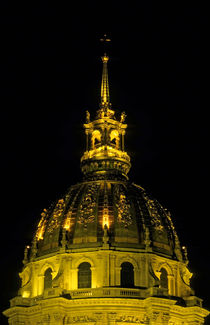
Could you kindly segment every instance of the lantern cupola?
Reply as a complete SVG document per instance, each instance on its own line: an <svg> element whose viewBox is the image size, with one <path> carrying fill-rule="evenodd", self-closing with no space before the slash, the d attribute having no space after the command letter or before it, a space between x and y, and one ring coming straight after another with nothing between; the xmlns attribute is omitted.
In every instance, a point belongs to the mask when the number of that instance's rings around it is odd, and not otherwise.
<svg viewBox="0 0 210 325"><path fill-rule="evenodd" d="M101 98L99 110L97 111L95 119L91 121L89 111L86 112L86 122L84 125L86 136L86 150L81 159L81 169L86 179L115 179L128 178L127 175L131 167L129 155L125 152L124 141L125 131L127 127L125 120L126 114L123 112L118 120L115 116L115 112L111 107L109 91L108 72L108 68L107 66L109 58L105 53L102 58L103 68L102 72L101 93Z"/></svg>

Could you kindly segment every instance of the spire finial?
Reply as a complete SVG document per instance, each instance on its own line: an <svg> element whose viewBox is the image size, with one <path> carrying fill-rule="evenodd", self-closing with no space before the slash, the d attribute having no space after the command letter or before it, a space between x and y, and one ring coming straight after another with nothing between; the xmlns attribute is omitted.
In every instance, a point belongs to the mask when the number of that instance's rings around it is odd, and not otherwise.
<svg viewBox="0 0 210 325"><path fill-rule="evenodd" d="M101 106L109 106L110 104L109 90L108 75L107 63L109 59L109 58L105 53L103 57L102 56L103 68L102 74L101 91Z"/></svg>
<svg viewBox="0 0 210 325"><path fill-rule="evenodd" d="M106 43L111 41L111 39L106 37L108 36L105 34L104 33L104 37L99 40L104 43L104 54L101 58L103 63L102 80L101 85L101 106L105 108L105 107L108 108L111 106L110 103L109 91L108 74L108 70L107 65L109 58L106 53L105 51Z"/></svg>

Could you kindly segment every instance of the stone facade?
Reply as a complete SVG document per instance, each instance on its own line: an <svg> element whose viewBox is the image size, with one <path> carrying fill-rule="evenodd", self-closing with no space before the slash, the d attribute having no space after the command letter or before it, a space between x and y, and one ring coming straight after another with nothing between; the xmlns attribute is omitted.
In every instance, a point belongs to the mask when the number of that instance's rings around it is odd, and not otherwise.
<svg viewBox="0 0 210 325"><path fill-rule="evenodd" d="M209 313L202 306L202 301L194 296L189 284L191 275L185 263L159 256L151 252L122 250L116 251L103 248L99 250L90 250L66 253L61 252L51 256L46 256L35 261L29 262L20 275L22 284L19 295L11 300L11 308L4 312L9 319L9 325L38 324L107 324L171 324L184 325L203 324L204 318ZM84 262L88 262L91 266L91 288L78 289L78 266ZM133 265L134 273L134 288L121 288L121 264L127 261ZM44 274L49 267L52 271L52 287L44 289ZM162 267L166 269L168 276L168 288L161 288L160 277ZM183 302L179 306L179 300Z"/></svg>

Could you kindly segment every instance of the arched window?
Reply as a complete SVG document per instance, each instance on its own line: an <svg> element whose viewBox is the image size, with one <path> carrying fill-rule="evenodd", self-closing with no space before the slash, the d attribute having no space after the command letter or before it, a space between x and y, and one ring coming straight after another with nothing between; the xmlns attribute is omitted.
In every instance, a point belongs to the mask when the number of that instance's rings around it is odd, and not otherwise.
<svg viewBox="0 0 210 325"><path fill-rule="evenodd" d="M78 288L91 288L91 266L88 262L84 262L80 264L78 270Z"/></svg>
<svg viewBox="0 0 210 325"><path fill-rule="evenodd" d="M118 150L119 148L119 132L116 130L112 130L110 133L110 140L111 144L113 144Z"/></svg>
<svg viewBox="0 0 210 325"><path fill-rule="evenodd" d="M92 139L91 137L92 145L92 149L94 149L99 146L100 146L101 142L101 134L99 130L94 130L92 133Z"/></svg>
<svg viewBox="0 0 210 325"><path fill-rule="evenodd" d="M131 288L134 287L134 269L132 264L128 262L125 262L121 264L121 287L127 288Z"/></svg>
<svg viewBox="0 0 210 325"><path fill-rule="evenodd" d="M53 269L49 268L45 271L44 276L44 289L52 288L52 270Z"/></svg>
<svg viewBox="0 0 210 325"><path fill-rule="evenodd" d="M161 271L160 276L160 287L163 288L168 289L168 276L167 272L165 268L161 268L160 273Z"/></svg>

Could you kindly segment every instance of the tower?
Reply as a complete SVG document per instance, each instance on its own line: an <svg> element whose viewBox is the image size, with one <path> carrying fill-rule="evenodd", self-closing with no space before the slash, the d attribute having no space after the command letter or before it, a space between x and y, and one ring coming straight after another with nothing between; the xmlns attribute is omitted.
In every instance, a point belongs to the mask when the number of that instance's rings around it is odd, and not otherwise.
<svg viewBox="0 0 210 325"><path fill-rule="evenodd" d="M188 268L187 248L181 246L169 212L154 198L140 186L130 182L128 175L131 165L129 156L125 150L124 139L126 133L125 112L118 118L111 106L109 93L108 72L107 66L109 58L105 53L102 59L103 68L102 75L100 105L95 117L91 119L89 112L86 112L86 121L84 125L86 137L86 149L81 158L81 169L84 176L81 182L70 187L64 196L47 209L42 212L31 246L26 246L24 253L23 268L20 274L22 283L17 296L10 301L10 308L4 312L11 325L34 324L89 324L106 325L139 324L157 325L168 324L201 325L209 312L202 308L202 302L194 293L190 285L191 273Z"/></svg>

